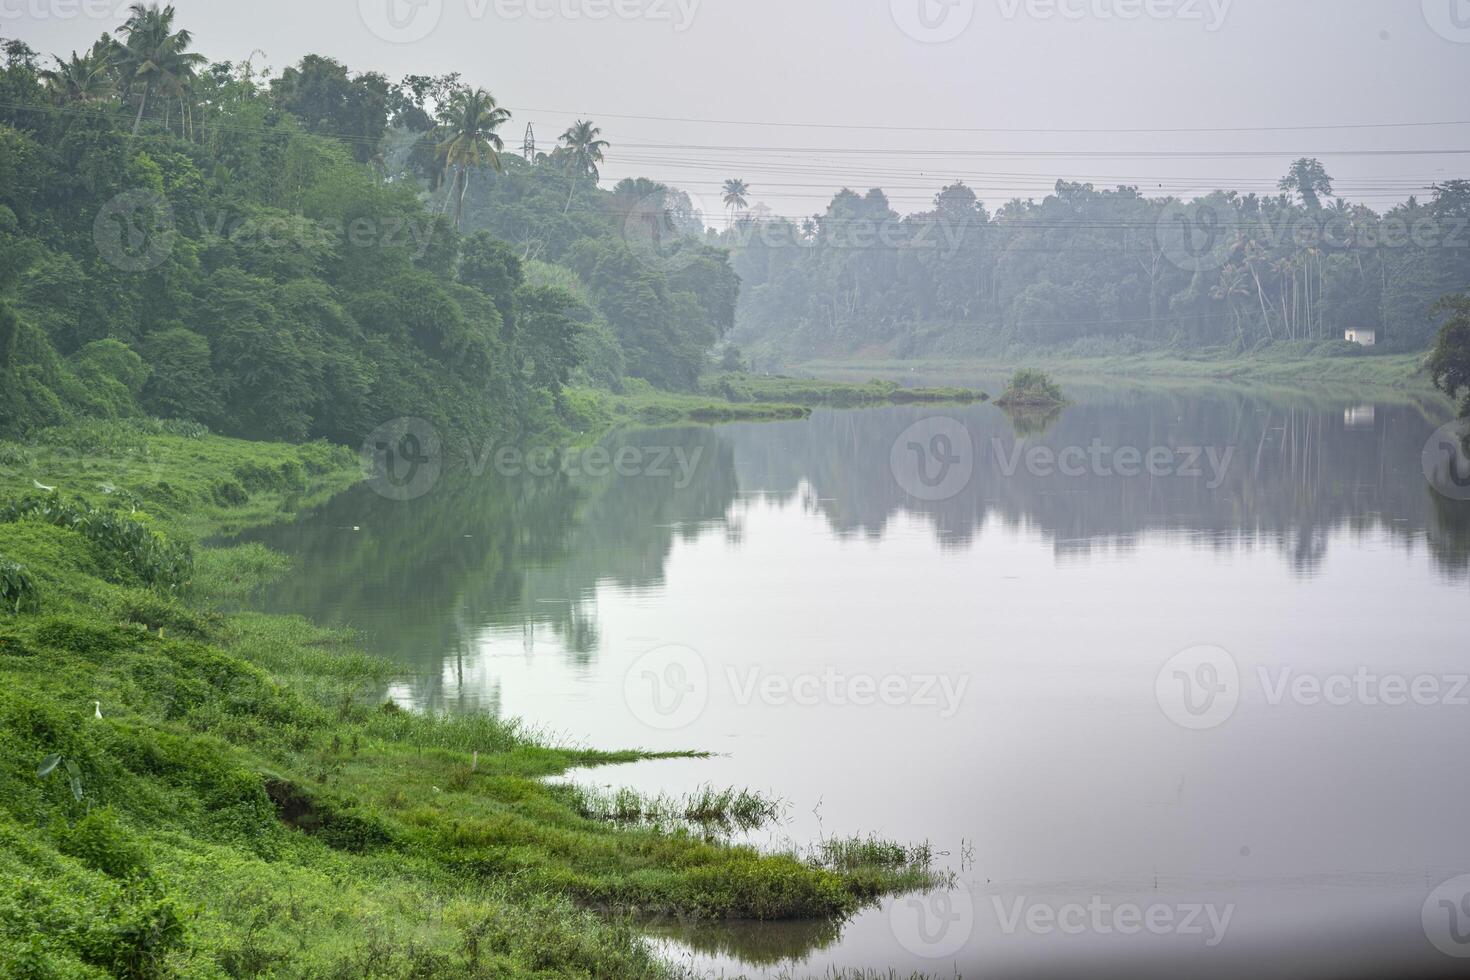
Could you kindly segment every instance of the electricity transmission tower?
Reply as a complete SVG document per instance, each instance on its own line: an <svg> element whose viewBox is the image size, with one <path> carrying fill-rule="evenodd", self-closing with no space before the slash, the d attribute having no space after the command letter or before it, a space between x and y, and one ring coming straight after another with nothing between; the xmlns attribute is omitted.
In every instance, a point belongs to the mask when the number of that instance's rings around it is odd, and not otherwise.
<svg viewBox="0 0 1470 980"><path fill-rule="evenodd" d="M522 152L525 160L534 164L536 153L535 137L532 124L528 122L523 143Z"/></svg>

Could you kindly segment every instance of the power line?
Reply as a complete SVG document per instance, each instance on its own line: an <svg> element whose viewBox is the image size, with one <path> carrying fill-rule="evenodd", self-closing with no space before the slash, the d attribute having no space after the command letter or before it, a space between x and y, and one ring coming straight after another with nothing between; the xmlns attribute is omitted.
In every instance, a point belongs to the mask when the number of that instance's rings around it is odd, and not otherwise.
<svg viewBox="0 0 1470 980"><path fill-rule="evenodd" d="M515 111L533 112L582 117L593 116L617 119L711 125L897 132L943 132L989 134L1077 134L1082 135L1280 132L1412 128L1470 125L1470 120L1296 125L1273 126L1125 128L1025 128L930 126L777 121L771 120L740 120L631 114L521 107Z"/></svg>

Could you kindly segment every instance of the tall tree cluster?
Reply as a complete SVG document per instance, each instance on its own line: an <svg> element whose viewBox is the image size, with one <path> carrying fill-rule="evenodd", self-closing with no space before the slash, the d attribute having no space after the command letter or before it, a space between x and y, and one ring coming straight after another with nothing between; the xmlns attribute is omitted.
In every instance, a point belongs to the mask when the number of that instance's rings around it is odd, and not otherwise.
<svg viewBox="0 0 1470 980"><path fill-rule="evenodd" d="M357 440L385 420L407 414L489 435L554 424L567 383L618 384L626 372L673 386L693 386L701 363L732 319L737 281L723 252L690 242L687 260L668 261L685 243L638 240L596 177L609 145L590 121L570 127L555 153L530 162L504 154L500 131L510 117L489 92L449 76L411 75L396 84L315 54L271 77L248 63L207 63L169 8L136 4L122 24L87 51L49 61L20 41L0 41L0 434L20 433L86 416L148 414L197 420L221 432L256 438Z"/></svg>
<svg viewBox="0 0 1470 980"><path fill-rule="evenodd" d="M1119 352L1163 344L1247 351L1272 342L1347 354L1345 330L1374 330L1382 350L1409 351L1427 348L1439 323L1431 309L1443 296L1470 290L1470 181L1448 181L1382 214L1333 196L1332 181L1317 160L1294 162L1276 197L1217 192L1195 202L1144 197L1135 186L1100 190L1089 184L1061 182L1041 201L1008 200L992 214L962 182L942 189L930 211L900 217L881 190L838 192L824 212L807 220L742 218L720 237L744 283L735 338L743 344L789 357L879 349L893 355L990 353L1007 347Z"/></svg>

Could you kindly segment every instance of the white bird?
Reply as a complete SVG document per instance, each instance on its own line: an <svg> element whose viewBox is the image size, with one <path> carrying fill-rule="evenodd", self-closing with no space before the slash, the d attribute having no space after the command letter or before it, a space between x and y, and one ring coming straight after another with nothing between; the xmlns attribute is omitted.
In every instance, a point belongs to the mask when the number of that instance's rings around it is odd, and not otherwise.
<svg viewBox="0 0 1470 980"><path fill-rule="evenodd" d="M100 701L94 700L94 706L95 718L99 719L103 718L100 708Z"/></svg>
<svg viewBox="0 0 1470 980"><path fill-rule="evenodd" d="M44 492L53 492L56 488L53 486L49 486L41 484L33 478L33 485L38 489Z"/></svg>

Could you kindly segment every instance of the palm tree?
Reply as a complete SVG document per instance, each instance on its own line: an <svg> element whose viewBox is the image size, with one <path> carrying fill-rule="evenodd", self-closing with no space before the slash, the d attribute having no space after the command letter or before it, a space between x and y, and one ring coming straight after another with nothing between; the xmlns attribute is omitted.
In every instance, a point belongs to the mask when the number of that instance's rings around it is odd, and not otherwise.
<svg viewBox="0 0 1470 980"><path fill-rule="evenodd" d="M1229 310L1234 317L1240 339L1244 344L1244 331L1242 314L1236 303L1237 297L1250 296L1250 282L1246 270L1234 264L1227 264L1221 271L1219 282L1211 288L1210 294L1213 299L1225 301Z"/></svg>
<svg viewBox="0 0 1470 980"><path fill-rule="evenodd" d="M68 103L92 103L106 100L112 93L113 89L106 47L99 42L92 52L79 56L74 50L69 60L63 61L59 56L54 58L58 68L41 72L41 76L47 88L61 100Z"/></svg>
<svg viewBox="0 0 1470 980"><path fill-rule="evenodd" d="M180 96L195 76L195 68L206 61L203 55L186 51L192 41L192 34L186 30L173 31L174 7L135 3L129 8L130 16L121 29L127 40L116 48L126 90L132 90L141 85L139 105L132 132L137 133L151 96L158 91Z"/></svg>
<svg viewBox="0 0 1470 980"><path fill-rule="evenodd" d="M444 160L446 177L453 176L445 206L447 211L450 201L454 201L454 228L460 227L465 196L471 167L489 164L497 172L502 171L499 153L503 148L503 140L495 131L511 119L511 112L498 106L493 96L482 88L460 90L452 95L444 111L440 134L444 137L438 145L438 153Z"/></svg>
<svg viewBox="0 0 1470 980"><path fill-rule="evenodd" d="M611 146L607 141L600 139L601 130L589 121L579 120L559 137L565 152L565 166L568 172L576 176L597 180L599 176L598 164L604 162L604 151Z"/></svg>
<svg viewBox="0 0 1470 980"><path fill-rule="evenodd" d="M601 130L589 121L578 120L559 137L562 144L558 149L564 158L563 165L566 172L573 177L564 209L564 215L569 211L577 185L576 178L589 178L595 182L600 176L598 165L604 161L604 152L610 145L607 141L600 139Z"/></svg>
<svg viewBox="0 0 1470 980"><path fill-rule="evenodd" d="M733 226L733 218L735 210L744 210L748 205L747 195L750 189L744 180L733 178L725 181L723 187L723 200L731 214L731 222Z"/></svg>

